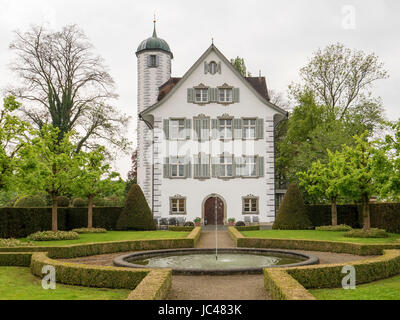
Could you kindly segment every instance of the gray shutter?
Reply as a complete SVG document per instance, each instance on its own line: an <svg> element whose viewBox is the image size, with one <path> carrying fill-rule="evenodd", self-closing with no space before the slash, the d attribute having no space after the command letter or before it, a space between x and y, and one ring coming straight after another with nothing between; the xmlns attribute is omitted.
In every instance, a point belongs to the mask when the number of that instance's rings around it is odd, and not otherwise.
<svg viewBox="0 0 400 320"><path fill-rule="evenodd" d="M164 129L165 139L168 140L170 139L169 134L169 120L165 119L163 121L163 125Z"/></svg>
<svg viewBox="0 0 400 320"><path fill-rule="evenodd" d="M151 55L147 56L147 67L151 67L151 56L149 56Z"/></svg>
<svg viewBox="0 0 400 320"><path fill-rule="evenodd" d="M243 137L243 130L242 119L234 119L233 122L233 133L234 139L242 139Z"/></svg>
<svg viewBox="0 0 400 320"><path fill-rule="evenodd" d="M237 102L236 103L240 102L240 92L239 88L234 88L233 91L233 102Z"/></svg>
<svg viewBox="0 0 400 320"><path fill-rule="evenodd" d="M217 178L220 176L220 167L219 158L212 158L212 177Z"/></svg>
<svg viewBox="0 0 400 320"><path fill-rule="evenodd" d="M209 65L205 60L204 65L204 73L207 74L209 73Z"/></svg>
<svg viewBox="0 0 400 320"><path fill-rule="evenodd" d="M194 132L195 135L194 140L201 140L202 136L201 138L202 119L198 118L194 118L193 122Z"/></svg>
<svg viewBox="0 0 400 320"><path fill-rule="evenodd" d="M257 161L258 177L264 177L264 157L259 157L258 156Z"/></svg>
<svg viewBox="0 0 400 320"><path fill-rule="evenodd" d="M220 75L222 70L222 65L220 61L218 64L218 68L217 71Z"/></svg>
<svg viewBox="0 0 400 320"><path fill-rule="evenodd" d="M192 120L190 119L185 119L185 123L186 135L186 139L189 140L191 139L192 124Z"/></svg>
<svg viewBox="0 0 400 320"><path fill-rule="evenodd" d="M211 128L212 132L212 139L218 139L219 137L219 130L218 119L212 119L212 124Z"/></svg>
<svg viewBox="0 0 400 320"><path fill-rule="evenodd" d="M188 103L192 103L195 102L195 92L194 88L189 88L187 91L187 101Z"/></svg>
<svg viewBox="0 0 400 320"><path fill-rule="evenodd" d="M155 63L156 63L155 67L159 67L159 57L157 54L155 57Z"/></svg>
<svg viewBox="0 0 400 320"><path fill-rule="evenodd" d="M244 162L243 163L243 158L241 157L236 157L234 158L235 166L235 176L238 177L242 176L242 166Z"/></svg>
<svg viewBox="0 0 400 320"><path fill-rule="evenodd" d="M199 156L195 156L194 159L194 178L199 178L200 176L200 165Z"/></svg>
<svg viewBox="0 0 400 320"><path fill-rule="evenodd" d="M206 141L210 139L210 119L208 118L206 118L202 120L202 124L201 129L202 127L201 134L201 139L202 141Z"/></svg>
<svg viewBox="0 0 400 320"><path fill-rule="evenodd" d="M191 172L191 162L189 158L185 160L185 178L191 178L192 173Z"/></svg>
<svg viewBox="0 0 400 320"><path fill-rule="evenodd" d="M164 178L170 178L170 171L169 162L169 158L165 158L164 161L163 169L164 173L163 171Z"/></svg>
<svg viewBox="0 0 400 320"><path fill-rule="evenodd" d="M257 119L256 122L256 139L263 139L264 137L264 120L262 119Z"/></svg>

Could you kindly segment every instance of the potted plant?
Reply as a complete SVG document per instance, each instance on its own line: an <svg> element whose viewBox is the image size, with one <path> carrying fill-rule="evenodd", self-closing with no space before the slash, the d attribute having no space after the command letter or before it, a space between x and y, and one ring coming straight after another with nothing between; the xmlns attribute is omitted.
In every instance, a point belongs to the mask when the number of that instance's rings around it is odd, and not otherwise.
<svg viewBox="0 0 400 320"><path fill-rule="evenodd" d="M201 218L198 217L194 219L194 222L196 227L200 227L201 225Z"/></svg>
<svg viewBox="0 0 400 320"><path fill-rule="evenodd" d="M236 220L234 219L236 218L229 218L228 220L229 226L234 226Z"/></svg>

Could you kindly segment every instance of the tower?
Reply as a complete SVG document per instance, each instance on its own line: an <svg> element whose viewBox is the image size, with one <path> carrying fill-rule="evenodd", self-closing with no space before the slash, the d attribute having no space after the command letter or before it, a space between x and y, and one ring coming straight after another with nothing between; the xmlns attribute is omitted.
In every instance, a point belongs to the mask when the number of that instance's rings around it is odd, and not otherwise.
<svg viewBox="0 0 400 320"><path fill-rule="evenodd" d="M154 18L154 29L152 37L141 42L136 53L137 58L138 86L138 113L139 113L156 103L158 99L159 87L169 80L171 76L171 62L173 55L167 42L157 36L156 27L156 21ZM153 209L153 149L153 133L144 122L138 119L137 137L138 145L138 157L137 161L138 171L137 180L144 193L150 207Z"/></svg>

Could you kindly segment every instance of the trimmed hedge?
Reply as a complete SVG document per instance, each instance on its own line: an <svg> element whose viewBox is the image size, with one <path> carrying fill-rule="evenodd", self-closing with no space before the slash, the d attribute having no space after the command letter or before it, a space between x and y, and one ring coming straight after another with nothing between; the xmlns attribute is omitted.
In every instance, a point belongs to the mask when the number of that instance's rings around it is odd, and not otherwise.
<svg viewBox="0 0 400 320"><path fill-rule="evenodd" d="M71 231L80 234L92 234L107 233L107 230L103 228L81 228L77 229L74 229Z"/></svg>
<svg viewBox="0 0 400 320"><path fill-rule="evenodd" d="M192 226L169 226L168 229L169 231L182 232L191 232L196 227Z"/></svg>
<svg viewBox="0 0 400 320"><path fill-rule="evenodd" d="M385 230L372 228L367 230L361 229L353 229L349 231L344 234L344 237L355 238L387 238L390 236L389 235Z"/></svg>
<svg viewBox="0 0 400 320"><path fill-rule="evenodd" d="M0 208L0 238L22 238L39 231L51 230L51 208ZM66 231L78 228L83 228L87 227L87 220L88 208L58 208L58 227L60 231ZM109 230L115 230L116 223L123 208L93 208L93 226L97 228L103 228Z"/></svg>
<svg viewBox="0 0 400 320"><path fill-rule="evenodd" d="M51 231L42 231L34 233L28 236L27 239L31 241L53 241L70 240L74 240L79 239L79 234L75 232L69 231L59 231L55 232Z"/></svg>
<svg viewBox="0 0 400 320"><path fill-rule="evenodd" d="M349 265L355 267L357 276L357 284L367 283L392 277L400 273L400 250L385 250L383 255L374 259L330 265L320 265L299 267L283 269L282 268L274 269L264 269L264 280L266 289L269 290L272 299L281 300L304 300L311 299L309 292L305 289L335 288L340 287L343 279L342 268Z"/></svg>
<svg viewBox="0 0 400 320"><path fill-rule="evenodd" d="M353 229L349 226L345 225L338 225L334 226L330 225L328 226L324 226L316 227L315 230L318 231L326 231L337 232L350 231Z"/></svg>
<svg viewBox="0 0 400 320"><path fill-rule="evenodd" d="M29 267L31 262L32 253L26 253L22 252L24 253L0 253L0 266L8 266L25 267Z"/></svg>
<svg viewBox="0 0 400 320"><path fill-rule="evenodd" d="M172 270L169 269L165 270L158 269L160 270L152 270L140 283L131 293L126 300L165 300L165 299L169 293L172 283Z"/></svg>
<svg viewBox="0 0 400 320"><path fill-rule="evenodd" d="M236 226L236 229L239 231L256 231L260 230L260 226L259 225L257 226Z"/></svg>

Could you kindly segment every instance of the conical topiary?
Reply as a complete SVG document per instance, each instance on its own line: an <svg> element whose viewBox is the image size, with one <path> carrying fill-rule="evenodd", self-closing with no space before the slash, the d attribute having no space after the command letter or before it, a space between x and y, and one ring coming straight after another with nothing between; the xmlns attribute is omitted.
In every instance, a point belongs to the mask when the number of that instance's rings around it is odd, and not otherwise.
<svg viewBox="0 0 400 320"><path fill-rule="evenodd" d="M303 230L308 229L312 226L308 216L306 210L302 196L301 192L296 184L291 184L288 189L285 195L281 205L279 209L278 214L275 221L273 225L273 229L282 230Z"/></svg>
<svg viewBox="0 0 400 320"><path fill-rule="evenodd" d="M151 210L139 185L132 185L132 186L126 197L125 206L117 222L116 229L124 231L129 230L135 230L142 231L155 230L156 228L155 224Z"/></svg>

